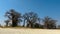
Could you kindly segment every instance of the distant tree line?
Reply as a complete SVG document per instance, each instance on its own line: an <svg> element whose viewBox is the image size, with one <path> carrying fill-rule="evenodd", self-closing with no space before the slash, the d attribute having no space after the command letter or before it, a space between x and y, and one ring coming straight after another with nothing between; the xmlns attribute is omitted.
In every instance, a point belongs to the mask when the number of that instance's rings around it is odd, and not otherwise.
<svg viewBox="0 0 60 34"><path fill-rule="evenodd" d="M13 9L10 10L5 13L6 18L7 16L8 18L9 19L5 20L6 26L8 26L8 24L10 21L11 20L12 20L12 24L9 25L13 27L19 26L18 25L18 23L22 23L23 20L23 24L22 27L34 28L38 28L51 29L56 29L56 22L58 21L51 18L48 16L46 16L43 20L42 18L43 25L39 23L41 23L40 20L41 22L41 18L38 18L40 17L36 14L38 13L30 12L26 13L22 15L20 15L22 14L18 12ZM26 24L26 25L25 26L25 24ZM60 26L59 25L59 27L60 27Z"/></svg>

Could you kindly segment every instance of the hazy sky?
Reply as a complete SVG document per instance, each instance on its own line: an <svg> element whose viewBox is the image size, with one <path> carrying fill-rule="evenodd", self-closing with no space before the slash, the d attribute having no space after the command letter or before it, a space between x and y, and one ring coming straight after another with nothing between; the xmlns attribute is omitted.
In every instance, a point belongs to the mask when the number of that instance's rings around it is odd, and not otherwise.
<svg viewBox="0 0 60 34"><path fill-rule="evenodd" d="M57 24L60 24L60 0L0 0L0 22L1 24L5 22L2 21L7 20L5 18L7 17L4 17L5 12L11 9L14 9L19 12L23 14L26 12L32 11L38 14L40 18L44 18L45 16L49 16L53 18L54 19L58 20Z"/></svg>

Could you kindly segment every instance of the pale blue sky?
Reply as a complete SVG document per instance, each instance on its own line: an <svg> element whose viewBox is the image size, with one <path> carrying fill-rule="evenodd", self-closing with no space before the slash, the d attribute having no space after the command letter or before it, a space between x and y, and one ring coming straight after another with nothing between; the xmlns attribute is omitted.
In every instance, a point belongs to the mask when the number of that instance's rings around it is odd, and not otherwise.
<svg viewBox="0 0 60 34"><path fill-rule="evenodd" d="M6 17L4 17L5 12L11 9L15 9L16 11L21 13L24 14L26 12L32 11L38 14L40 18L44 18L45 16L49 16L53 18L54 19L58 20L57 24L60 24L60 0L0 0L0 23L2 24Z"/></svg>

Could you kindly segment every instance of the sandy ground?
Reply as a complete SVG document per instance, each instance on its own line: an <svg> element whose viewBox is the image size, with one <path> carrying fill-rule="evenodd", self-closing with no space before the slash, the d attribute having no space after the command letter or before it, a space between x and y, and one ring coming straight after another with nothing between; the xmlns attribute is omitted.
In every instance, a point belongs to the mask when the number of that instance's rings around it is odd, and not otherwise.
<svg viewBox="0 0 60 34"><path fill-rule="evenodd" d="M60 34L60 30L54 30L42 29L18 29L6 28L0 28L0 34Z"/></svg>

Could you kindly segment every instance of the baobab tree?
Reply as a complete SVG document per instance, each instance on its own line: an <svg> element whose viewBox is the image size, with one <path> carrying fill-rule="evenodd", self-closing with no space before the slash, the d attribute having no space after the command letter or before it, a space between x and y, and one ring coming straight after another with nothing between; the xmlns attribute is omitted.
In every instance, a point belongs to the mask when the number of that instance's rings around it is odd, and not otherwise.
<svg viewBox="0 0 60 34"><path fill-rule="evenodd" d="M30 13L26 13L23 15L25 20L26 20L27 24L27 27L33 27L34 25L34 23L36 23L38 19L38 15L37 14L33 12L28 12Z"/></svg>
<svg viewBox="0 0 60 34"><path fill-rule="evenodd" d="M12 20L12 27L14 27L18 25L18 23L22 21L21 18L21 13L17 12L13 9L12 9L8 11L7 11L5 15L6 16L11 20Z"/></svg>
<svg viewBox="0 0 60 34"><path fill-rule="evenodd" d="M56 27L56 20L54 20L51 18L47 16L47 18L46 16L43 20L44 24L44 28L51 29L57 28Z"/></svg>

